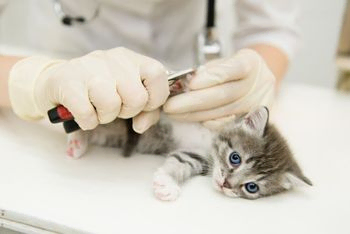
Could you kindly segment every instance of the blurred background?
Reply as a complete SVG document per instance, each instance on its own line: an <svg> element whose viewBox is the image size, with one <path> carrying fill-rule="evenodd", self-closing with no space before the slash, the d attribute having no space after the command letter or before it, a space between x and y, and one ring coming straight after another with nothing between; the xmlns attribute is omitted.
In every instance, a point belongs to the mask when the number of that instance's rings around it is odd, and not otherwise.
<svg viewBox="0 0 350 234"><path fill-rule="evenodd" d="M336 58L339 38L343 22L344 15L346 7L346 0L314 0L300 1L300 24L302 37L302 41L299 50L296 54L285 79L289 82L300 82L325 87L336 87L338 74L338 70L336 64ZM219 30L222 35L233 32L228 31L233 28L230 22L234 22L234 12L231 12L231 15L222 10L226 8L233 9L229 6L234 2L230 0L219 0L217 13ZM228 36L224 36L222 40L227 50L231 50L229 41L225 40Z"/></svg>

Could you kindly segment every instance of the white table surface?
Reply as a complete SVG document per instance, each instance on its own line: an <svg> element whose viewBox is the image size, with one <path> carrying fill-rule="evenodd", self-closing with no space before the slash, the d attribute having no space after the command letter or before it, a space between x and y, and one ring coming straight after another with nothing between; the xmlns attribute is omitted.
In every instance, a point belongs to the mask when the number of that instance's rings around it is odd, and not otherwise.
<svg viewBox="0 0 350 234"><path fill-rule="evenodd" d="M66 233L84 232L101 233L236 233L350 233L350 182L350 96L331 90L300 85L289 85L282 90L276 109L274 120L290 143L293 150L305 173L315 183L314 187L301 186L293 191L276 196L253 201L225 197L213 190L209 177L197 177L186 184L179 199L174 202L163 202L156 200L152 193L151 187L152 173L163 161L163 157L148 155L134 155L130 158L122 158L116 149L93 147L85 157L79 160L71 160L65 156L65 136L58 130L41 123L29 123L19 120L11 114L3 111L0 115L0 208L2 212L1 221L4 226L17 222L54 231Z"/></svg>

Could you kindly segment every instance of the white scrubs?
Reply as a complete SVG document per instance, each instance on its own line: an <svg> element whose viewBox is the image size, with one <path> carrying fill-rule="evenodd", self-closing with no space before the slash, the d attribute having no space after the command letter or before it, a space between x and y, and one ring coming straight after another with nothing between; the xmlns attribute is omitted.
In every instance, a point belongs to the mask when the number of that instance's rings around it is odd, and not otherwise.
<svg viewBox="0 0 350 234"><path fill-rule="evenodd" d="M157 59L173 69L187 68L195 63L195 43L197 34L203 29L206 21L206 0L84 0L61 0L62 5L66 12L76 16L80 14L88 16L92 14L97 1L100 5L100 11L98 17L87 23L70 27L64 26L54 12L52 0L0 0L0 53L9 53L7 48L25 48L30 53L37 53L60 57L77 57L94 50L105 49L122 46ZM236 49L248 46L255 43L266 43L282 49L290 58L293 54L299 39L298 29L296 25L297 15L296 3L292 0L237 0L233 4L237 19L232 41L236 45Z"/></svg>

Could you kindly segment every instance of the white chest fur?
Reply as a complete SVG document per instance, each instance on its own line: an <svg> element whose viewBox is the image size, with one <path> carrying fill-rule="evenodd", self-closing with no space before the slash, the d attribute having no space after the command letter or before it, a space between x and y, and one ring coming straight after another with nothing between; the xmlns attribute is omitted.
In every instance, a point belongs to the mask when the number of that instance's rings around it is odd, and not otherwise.
<svg viewBox="0 0 350 234"><path fill-rule="evenodd" d="M173 121L172 119L171 123L173 127L173 132L175 140L179 143L180 148L183 149L194 150L204 152L208 152L210 148L212 143L212 139L214 134L208 129L202 126L201 124L197 123L192 123Z"/></svg>

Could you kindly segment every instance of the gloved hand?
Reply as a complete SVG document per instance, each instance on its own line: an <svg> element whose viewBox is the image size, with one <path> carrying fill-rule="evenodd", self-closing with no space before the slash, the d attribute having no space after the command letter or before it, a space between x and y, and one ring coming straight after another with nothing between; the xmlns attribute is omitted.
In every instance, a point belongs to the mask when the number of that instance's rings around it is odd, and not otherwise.
<svg viewBox="0 0 350 234"><path fill-rule="evenodd" d="M238 113L247 112L251 109L260 105L271 107L274 96L275 78L263 59L258 53L250 49L242 49L232 57L223 59L215 60L199 68L195 76L189 82L188 87L191 91L169 98L163 107L164 112L172 118L185 121L200 121L207 127L213 129L219 129L227 122L231 121Z"/></svg>
<svg viewBox="0 0 350 234"><path fill-rule="evenodd" d="M48 110L60 104L64 105L73 115L76 121L83 130L92 129L99 124L109 123L117 117L122 118L133 118L133 127L136 132L142 133L159 120L159 108L166 100L169 94L166 70L159 62L124 48L116 48L105 51L96 51L81 57L67 61L63 60L53 60L42 57L30 57L15 64L10 73L9 88L10 98L13 109L17 115L25 119L33 120L46 116Z"/></svg>

